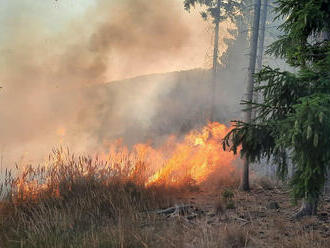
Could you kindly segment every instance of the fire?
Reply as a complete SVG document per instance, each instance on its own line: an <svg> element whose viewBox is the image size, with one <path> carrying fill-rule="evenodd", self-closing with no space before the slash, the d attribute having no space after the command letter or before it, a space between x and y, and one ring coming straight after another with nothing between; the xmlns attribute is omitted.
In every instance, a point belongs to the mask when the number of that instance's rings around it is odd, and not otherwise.
<svg viewBox="0 0 330 248"><path fill-rule="evenodd" d="M68 151L62 149L56 150L49 156L49 160L42 166L37 168L27 167L13 182L14 187L24 201L25 198L37 198L44 192L48 192L56 197L61 197L61 188L66 187L70 192L75 181L80 182L83 180L96 180L101 183L108 184L117 180L134 182L134 183L148 187L158 185L179 187L187 185L201 185L210 181L210 179L223 180L230 180L232 174L236 172L235 161L238 157L231 152L222 150L221 142L224 137L231 129L222 124L215 122L210 123L200 130L193 130L181 140L173 136L168 139L162 147L155 148L148 144L137 144L131 149L127 148L120 140L109 144L107 153L100 154L94 158L81 156L77 158Z"/></svg>
<svg viewBox="0 0 330 248"><path fill-rule="evenodd" d="M210 123L200 131L195 130L188 134L182 142L176 145L171 157L165 162L163 167L148 179L147 185L157 184L161 183L162 184L179 185L183 183L188 179L198 184L205 182L211 174L215 173L218 170L229 175L235 170L233 163L237 158L233 153L221 150L221 141L230 129L222 124L214 122L215 123Z"/></svg>
<svg viewBox="0 0 330 248"><path fill-rule="evenodd" d="M56 134L59 138L59 143L62 144L64 143L64 139L66 135L66 128L62 127L60 127L56 130Z"/></svg>
<svg viewBox="0 0 330 248"><path fill-rule="evenodd" d="M120 142L111 145L108 154L103 154L101 157L111 163L113 168L117 170L123 172L131 178L139 177L139 182L143 181L146 186L159 185L177 186L192 182L198 185L206 181L210 176L218 171L223 174L223 177L228 176L235 171L234 161L238 158L232 152L222 150L221 141L230 129L223 124L215 122L210 123L199 131L194 130L184 137L183 141L179 141L173 136L168 139L165 145L157 149L147 144L136 144L130 152L127 147L122 146ZM127 161L136 161L135 165L127 169Z"/></svg>

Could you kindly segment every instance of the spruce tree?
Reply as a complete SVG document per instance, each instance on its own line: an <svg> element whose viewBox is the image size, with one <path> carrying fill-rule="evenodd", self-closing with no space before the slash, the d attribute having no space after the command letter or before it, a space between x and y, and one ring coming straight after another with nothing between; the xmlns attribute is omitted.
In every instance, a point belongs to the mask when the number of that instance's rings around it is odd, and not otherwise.
<svg viewBox="0 0 330 248"><path fill-rule="evenodd" d="M234 128L225 138L223 143L224 148L229 147L235 154L240 146L240 154L245 157L251 162L260 161L263 157L274 159L279 168L279 172L282 177L286 176L288 158L294 163L296 170L291 182L293 196L295 200L302 199L302 206L296 217L316 214L318 200L325 182L327 170L330 164L330 44L328 39L330 30L330 5L328 0L278 0L276 10L277 18L283 18L283 24L279 27L284 34L268 48L267 53L276 57L284 59L294 70L290 71L282 71L278 68L265 67L255 76L260 85L254 89L263 96L263 103L257 103L245 102L246 106L252 106L257 114L253 122L234 121Z"/></svg>
<svg viewBox="0 0 330 248"><path fill-rule="evenodd" d="M230 18L233 21L239 10L242 5L240 0L232 0L228 1L218 0L184 0L184 6L187 11L190 11L191 7L195 7L197 4L203 7L204 10L200 13L204 20L211 18L214 24L214 50L213 55L212 78L212 84L210 90L210 112L208 117L211 122L215 121L215 97L217 78L218 64L219 55L218 57L219 37L219 26L221 22Z"/></svg>

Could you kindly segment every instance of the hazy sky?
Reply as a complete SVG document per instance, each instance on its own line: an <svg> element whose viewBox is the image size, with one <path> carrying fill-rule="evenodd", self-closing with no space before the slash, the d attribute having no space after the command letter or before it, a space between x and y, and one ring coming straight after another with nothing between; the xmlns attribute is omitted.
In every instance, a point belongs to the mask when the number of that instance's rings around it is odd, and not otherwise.
<svg viewBox="0 0 330 248"><path fill-rule="evenodd" d="M98 22L110 21L118 15L118 11L124 11L119 7L125 5L126 0L61 0L57 1L53 0L0 0L0 27L4 34L0 38L0 47L4 56L1 62L9 56L8 51L14 48L13 44L22 47L36 46L46 50L59 50L66 46L77 39L89 39L88 35L92 33ZM183 0L164 0L166 7L171 8L171 15L173 15L185 25L181 27L187 30L187 36L179 51L174 54L161 58L148 64L141 65L141 61L132 61L139 63L138 69L129 64L130 73L125 66L121 66L127 63L126 59L120 58L122 50L114 50L112 56L112 63L109 63L108 70L105 80L119 79L142 74L171 71L183 69L187 69L209 65L208 56L211 56L211 40L212 30L208 24L202 21L198 11L193 11L189 14L183 9ZM163 13L165 16L168 9L163 9ZM107 7L100 10L100 6ZM62 41L67 39L67 43ZM58 41L59 36L61 40Z"/></svg>

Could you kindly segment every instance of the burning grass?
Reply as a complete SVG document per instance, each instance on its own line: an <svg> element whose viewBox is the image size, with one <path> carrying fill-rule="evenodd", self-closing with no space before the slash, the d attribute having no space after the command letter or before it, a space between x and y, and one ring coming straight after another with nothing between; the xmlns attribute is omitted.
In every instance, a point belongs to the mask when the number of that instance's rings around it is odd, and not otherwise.
<svg viewBox="0 0 330 248"><path fill-rule="evenodd" d="M174 138L169 139L163 147L156 149L144 144L137 145L130 150L118 143L111 144L108 153L99 155L94 157L76 156L61 148L53 150L46 164L34 167L28 166L14 176L7 171L1 193L2 197L0 208L0 238L1 246L8 247L168 247L168 236L177 236L173 241L174 247L179 247L186 237L178 238L175 230L182 231L182 223L172 222L166 223L151 210L172 206L180 193L197 189L212 180L219 180L223 183L235 173L233 162L236 158L232 153L220 151L220 141L228 130L225 126L218 123L211 123L200 131L194 131L187 135L184 140L179 142ZM157 236L156 232L161 232L163 236ZM214 173L221 175L215 179Z"/></svg>
<svg viewBox="0 0 330 248"><path fill-rule="evenodd" d="M34 168L28 167L15 177L7 174L6 183L2 193L3 198L0 204L0 247L140 247L153 247L166 248L170 247L203 248L266 247L325 247L328 242L322 236L322 230L309 232L299 228L299 223L292 223L283 217L284 206L289 207L288 196L281 193L279 188L269 187L248 193L242 193L235 190L235 184L228 187L229 183L236 181L232 179L223 185L228 185L216 191L208 191L199 184L200 192L189 192L192 186L182 188L175 184L171 186L167 184L149 184L128 172L134 161L126 159L117 160L113 158L112 163L86 157L76 157L64 150L54 150L46 165ZM158 214L156 210L172 207L180 203L193 204L201 214L197 216L174 215L170 217ZM266 208L266 203L275 196L281 207L280 212ZM317 220L310 223L302 223L303 227L323 227ZM146 168L147 162L136 160L138 168ZM228 202L234 203L234 208L228 208ZM112 166L116 162L121 161L121 166ZM207 206L214 204L212 210Z"/></svg>
<svg viewBox="0 0 330 248"><path fill-rule="evenodd" d="M106 232L109 237L108 247L117 247L124 242L134 242L138 248L142 241L137 238L126 238L127 235L132 236L133 234L126 233L128 225L133 228L152 220L152 216L147 214L147 210L170 206L172 195L169 188L155 187L147 187L128 175L124 176L114 169L110 170L106 163L86 157L76 157L60 150L55 150L46 165L35 168L29 167L16 177L7 174L6 183L3 188L4 197L1 204L0 240L4 247L69 247L92 247L100 247L101 241L108 240L100 237ZM125 247L132 246L125 243Z"/></svg>
<svg viewBox="0 0 330 248"><path fill-rule="evenodd" d="M182 141L178 141L175 137L171 137L162 147L156 149L146 144L137 144L130 150L119 142L115 142L109 145L109 151L93 157L77 156L62 148L53 150L45 164L36 167L27 166L13 178L10 173L6 173L5 185L8 195L15 196L15 201L33 201L51 197L60 198L66 200L85 192L119 183L123 184L132 183L138 186L149 190L160 187L181 189L188 187L192 189L200 186L214 183L218 186L225 186L234 183L237 170L235 163L237 157L230 152L221 150L221 140L230 129L220 123L210 123L200 131L194 130L187 135Z"/></svg>
<svg viewBox="0 0 330 248"><path fill-rule="evenodd" d="M212 123L201 130L191 132L182 141L172 138L162 147L157 149L145 144L138 144L130 150L119 143L111 144L108 153L90 157L73 155L68 150L54 149L46 164L34 167L28 166L14 176L7 171L0 193L0 247L54 247L58 248L71 247L156 247L163 248L192 247L197 248L272 247L327 247L328 242L323 236L329 232L323 225L327 225L327 213L323 212L324 222L316 221L302 225L307 228L300 231L294 223L288 222L282 212L285 206L292 212L287 195L265 178L255 184L257 189L247 193L237 192L238 175L235 164L236 157L220 150L220 141L228 129L219 123ZM280 209L268 209L267 202L275 201L279 203ZM319 230L311 232L305 229L316 226ZM292 239L291 234L300 237Z"/></svg>
<svg viewBox="0 0 330 248"><path fill-rule="evenodd" d="M54 150L46 166L28 167L16 177L7 174L6 183L2 193L4 196L0 208L0 241L1 247L183 247L192 242L201 247L209 247L209 237L215 245L216 232L210 231L210 227L188 224L185 219L177 218L169 220L156 214L153 210L169 207L178 202L179 193L191 189L188 183L186 188L157 184L147 185L144 181L136 178L133 173L122 173L131 165L123 162L119 171L113 166L99 160L86 157L76 157L62 150ZM203 231L197 241L193 233ZM143 168L141 160L135 162ZM191 232L186 232L191 228Z"/></svg>

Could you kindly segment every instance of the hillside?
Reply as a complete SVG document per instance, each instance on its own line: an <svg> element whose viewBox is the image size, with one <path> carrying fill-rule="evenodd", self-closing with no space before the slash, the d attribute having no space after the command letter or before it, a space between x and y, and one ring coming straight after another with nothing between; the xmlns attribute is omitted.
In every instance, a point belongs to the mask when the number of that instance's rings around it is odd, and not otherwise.
<svg viewBox="0 0 330 248"><path fill-rule="evenodd" d="M114 81L104 85L100 85L96 88L88 88L88 94L98 99L98 114L101 119L97 128L98 136L103 139L123 138L129 144L133 144L145 141L155 137L159 140L164 136L171 134L180 135L189 131L194 128L204 126L210 104L209 94L210 90L210 74L208 70L198 69L193 70L173 72L162 74L157 74L149 75L118 81ZM241 80L229 80L230 70L221 70L218 76L219 80L216 93L216 120L223 123L227 123L232 119L239 118L241 113L239 104L244 88L244 79L241 75Z"/></svg>

